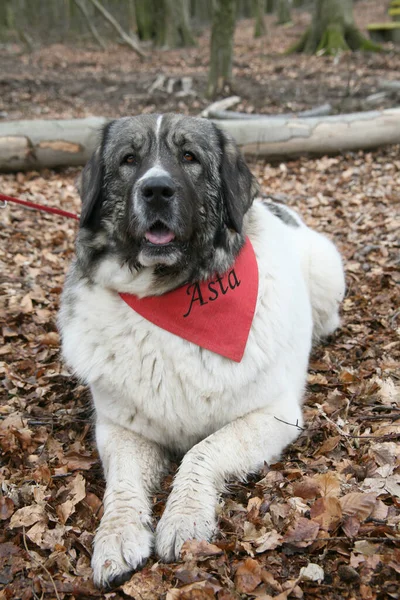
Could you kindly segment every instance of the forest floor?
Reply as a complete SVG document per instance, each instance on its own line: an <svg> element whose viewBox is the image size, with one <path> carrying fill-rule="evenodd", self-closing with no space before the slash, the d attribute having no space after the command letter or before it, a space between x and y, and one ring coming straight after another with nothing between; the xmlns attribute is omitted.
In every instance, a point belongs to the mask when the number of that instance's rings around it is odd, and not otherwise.
<svg viewBox="0 0 400 600"><path fill-rule="evenodd" d="M399 147L274 164L253 160L250 164L264 191L300 211L308 224L332 237L345 257L347 292L342 309L342 326L332 338L312 351L305 405L306 424L297 441L289 447L278 464L268 465L246 483L232 482L218 507L219 532L213 544L187 543L181 562L165 565L152 559L123 586L106 592L93 588L90 564L93 536L101 516L104 483L93 439L91 407L87 389L69 375L61 363L56 318L64 277L72 256L77 222L8 205L0 210L2 282L0 369L2 380L0 412L0 521L0 599L133 598L139 600L237 599L306 598L381 600L400 597L400 376L399 245L400 163ZM204 33L196 50L153 52L145 65L122 47L112 47L108 53L60 46L40 49L28 56L15 46L1 49L0 109L13 119L78 117L93 114L116 116L131 113L173 110L196 114L208 104L203 97L206 79L208 34ZM242 97L241 110L285 113L330 101L337 111L365 109L363 98L377 90L379 79L396 79L396 54L343 55L339 58L286 56L279 53L299 36L308 16L298 12L292 28L275 27L269 18L269 39L253 41L250 21L238 24L234 91ZM75 186L78 169L0 175L0 191L77 212L81 209ZM191 75L197 96L184 99L162 91L149 94L147 89L160 72L172 77ZM355 10L360 25L381 19L376 2L359 1ZM174 472L170 472L154 502L155 524L162 512Z"/></svg>
<svg viewBox="0 0 400 600"><path fill-rule="evenodd" d="M172 51L146 49L149 57L143 62L130 50L122 46L113 45L105 52L93 48L59 45L40 48L31 53L21 53L21 45L10 45L0 50L1 65L0 88L0 115L7 119L40 118L72 118L96 115L115 117L141 113L177 111L195 115L209 104L204 96L206 88L209 56L209 30L205 30L200 37L198 47ZM252 20L240 22L235 35L234 85L226 94L235 93L243 99L236 109L248 112L281 113L303 110L329 102L337 113L387 107L394 103L390 96L378 104L368 105L364 99L378 91L380 79L398 79L399 54L389 49L388 53L354 54L346 53L337 58L284 55L283 51L299 39L311 18L307 12L293 11L293 24L289 26L276 26L276 17L267 15L268 37L254 40ZM355 6L355 18L363 30L368 23L385 21L387 17L385 3L377 0L361 0ZM180 97L182 76L191 77L193 95ZM164 88L149 91L159 75L165 76Z"/></svg>

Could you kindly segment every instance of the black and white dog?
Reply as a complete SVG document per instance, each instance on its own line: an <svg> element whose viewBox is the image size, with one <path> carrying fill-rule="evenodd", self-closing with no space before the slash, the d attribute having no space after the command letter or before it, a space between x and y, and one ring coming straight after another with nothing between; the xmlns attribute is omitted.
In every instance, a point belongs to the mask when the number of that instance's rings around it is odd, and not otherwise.
<svg viewBox="0 0 400 600"><path fill-rule="evenodd" d="M76 248L77 255L66 281L59 320L66 363L90 386L96 411L96 437L106 479L103 517L95 539L92 563L96 584L108 584L142 565L153 549L163 561L178 559L183 542L189 538L210 539L216 530L216 501L227 477L244 478L275 458L297 435L297 428L285 423L302 423L301 406L312 340L332 333L339 324L338 308L344 294L344 278L341 258L330 240L306 227L294 211L256 200L257 185L233 140L207 120L171 115L121 118L106 126L101 143L83 172L81 190L83 206ZM170 455L183 457L162 518L152 533L151 497L167 467Z"/></svg>

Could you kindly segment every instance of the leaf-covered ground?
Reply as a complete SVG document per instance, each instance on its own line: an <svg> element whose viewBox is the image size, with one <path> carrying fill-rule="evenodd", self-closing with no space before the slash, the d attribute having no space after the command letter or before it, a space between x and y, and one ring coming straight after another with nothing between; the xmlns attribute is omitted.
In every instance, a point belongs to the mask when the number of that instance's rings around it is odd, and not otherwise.
<svg viewBox="0 0 400 600"><path fill-rule="evenodd" d="M160 565L153 560L126 585L108 597L157 598L168 592L167 599L216 598L227 600L245 594L259 598L313 597L374 599L399 596L400 554L400 400L399 222L394 219L400 205L400 161L397 147L371 154L295 161L274 167L259 162L252 165L265 190L301 210L308 223L330 234L337 242L345 258L348 290L343 306L343 325L334 338L313 352L306 398L306 427L278 464L268 466L246 484L233 483L219 506L220 533L214 545L188 544L183 563ZM73 252L75 221L9 206L1 210L1 224L4 303L1 352L4 398L0 410L0 443L2 454L0 516L4 525L0 538L0 583L5 586L1 598L54 598L57 592L60 598L104 596L92 587L89 562L93 535L100 518L104 485L92 437L91 412L86 389L71 378L60 363L59 342L55 321L65 271ZM78 212L80 204L74 189L75 170L0 177L1 190ZM153 501L156 520L162 511L172 477ZM322 567L310 573L320 581L308 581L309 563Z"/></svg>
<svg viewBox="0 0 400 600"><path fill-rule="evenodd" d="M306 424L296 443L289 447L278 464L268 466L246 483L232 482L218 508L220 532L212 544L188 542L181 562L164 566L153 559L122 588L105 592L92 587L90 561L93 536L101 516L104 483L93 439L91 406L86 388L70 377L60 361L56 314L66 269L73 254L73 242L77 226L74 221L9 205L0 209L1 313L0 373L2 378L0 413L0 599L134 598L138 600L238 599L243 598L378 599L399 598L400 558L400 284L399 255L400 161L399 146L378 151L311 160L305 159L272 166L261 161L250 164L265 192L301 211L308 224L329 234L338 244L346 263L347 292L342 311L342 328L325 344L312 351L305 405ZM278 79L292 69L292 87L282 91L275 112L315 104L311 91L309 96L300 69L319 74L316 88L340 95L344 89L344 65L365 75L371 85L379 77L394 77L393 57L343 56L339 59L263 57L260 47L250 39L251 25L243 23L237 33L250 58L237 54L237 61L249 61L249 94L243 72L237 75L243 90L243 109L253 106L274 111L272 102L254 103L259 65ZM62 96L30 95L25 104L20 92L27 84L28 68L37 58L42 81L54 77L56 53L48 49L28 58L14 56L13 61L27 61L27 71L12 71L20 81L11 96L1 95L2 108L13 117L38 118L48 102L47 117L69 116L84 114L122 114L125 110L124 99L99 105L83 94L83 107L66 85ZM0 176L0 191L79 213L80 204L75 188L78 169ZM148 109L172 109L195 113L207 102L201 97L185 101L156 94L146 100ZM93 53L95 64L89 70L95 78L107 77L107 63L112 72L124 71L125 49L114 49L111 54ZM186 51L154 54L151 64L152 82L163 58L164 69L185 70ZM154 501L155 523L162 512L173 475L172 471ZM291 30L273 29L269 43L281 48ZM78 51L66 49L66 72L74 72ZM293 106L292 90L299 89L298 104ZM125 72L132 79L132 56ZM371 9L371 2L363 1L355 6ZM196 58L189 50L190 72ZM86 78L79 66L77 80ZM201 45L199 62L207 52ZM105 98L108 83L101 83Z"/></svg>
<svg viewBox="0 0 400 600"><path fill-rule="evenodd" d="M106 52L100 51L95 46L69 47L62 45L40 48L30 54L21 52L21 47L16 45L0 48L1 67L0 82L0 118L16 119L29 118L68 118L101 115L113 117L128 114L175 111L197 114L209 104L204 95L206 89L209 60L210 31L206 28L198 39L198 47L169 51L146 48L149 57L143 62L131 51L123 46L111 45ZM235 33L234 82L232 92L243 98L237 109L248 112L281 113L303 110L329 102L337 113L388 107L399 99L399 94L390 94L371 103L365 101L370 95L379 92L381 80L398 79L399 51L388 44L386 53L358 54L343 54L337 58L288 55L281 53L298 40L310 21L309 12L292 11L293 25L277 27L275 15L267 15L268 36L257 39L253 38L254 22L250 20L240 22ZM368 23L387 21L387 3L380 0L360 0L355 6L355 17L358 24L364 31ZM182 94L182 76L192 77L192 89L189 95ZM164 84L155 89L154 84L161 75L165 77Z"/></svg>

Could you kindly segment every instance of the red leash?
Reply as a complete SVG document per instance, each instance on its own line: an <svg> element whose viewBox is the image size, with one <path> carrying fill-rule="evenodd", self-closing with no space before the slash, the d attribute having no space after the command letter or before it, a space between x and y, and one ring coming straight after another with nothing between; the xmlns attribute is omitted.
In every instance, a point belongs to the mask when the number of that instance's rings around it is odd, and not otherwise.
<svg viewBox="0 0 400 600"><path fill-rule="evenodd" d="M56 208L46 206L25 200L17 199L0 193L0 200L3 200L5 202L12 202L18 204L41 211L59 215L62 216L75 219L75 220L79 220L79 216L76 214Z"/></svg>

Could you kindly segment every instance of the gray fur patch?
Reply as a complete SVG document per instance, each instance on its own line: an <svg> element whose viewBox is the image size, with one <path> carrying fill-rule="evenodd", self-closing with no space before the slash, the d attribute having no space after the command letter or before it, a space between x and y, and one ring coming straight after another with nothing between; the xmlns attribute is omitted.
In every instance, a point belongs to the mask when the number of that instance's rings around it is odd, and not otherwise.
<svg viewBox="0 0 400 600"><path fill-rule="evenodd" d="M264 198L262 198L263 204L274 216L278 217L281 221L290 226L295 227L299 227L300 223L291 213L284 205L275 202Z"/></svg>

